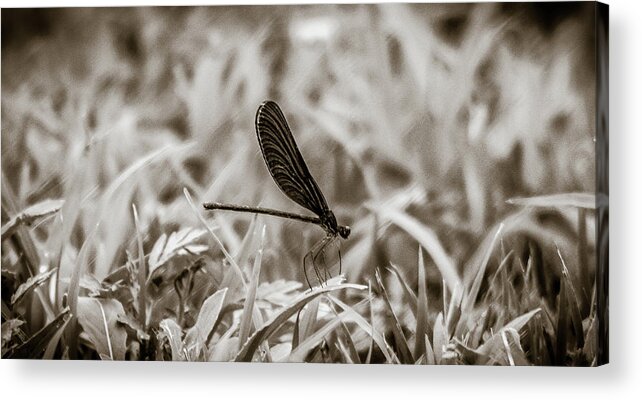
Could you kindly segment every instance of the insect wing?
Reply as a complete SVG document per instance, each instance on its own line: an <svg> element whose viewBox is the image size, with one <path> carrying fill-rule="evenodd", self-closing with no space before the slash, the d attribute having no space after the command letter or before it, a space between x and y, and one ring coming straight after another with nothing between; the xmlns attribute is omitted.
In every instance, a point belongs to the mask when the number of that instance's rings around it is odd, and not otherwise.
<svg viewBox="0 0 642 400"><path fill-rule="evenodd" d="M310 173L304 160L295 142L284 115L278 105L272 101L265 101L258 109L255 122L257 135L261 150L268 169L277 186L292 200L321 217L328 208L327 202L314 179Z"/></svg>

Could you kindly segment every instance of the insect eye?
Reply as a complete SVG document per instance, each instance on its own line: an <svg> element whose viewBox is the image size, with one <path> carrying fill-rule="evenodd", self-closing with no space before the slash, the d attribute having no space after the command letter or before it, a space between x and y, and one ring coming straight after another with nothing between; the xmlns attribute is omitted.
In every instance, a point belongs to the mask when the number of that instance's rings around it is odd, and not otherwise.
<svg viewBox="0 0 642 400"><path fill-rule="evenodd" d="M341 227L339 228L339 232L340 236L344 239L347 239L349 236L351 232L351 230L349 226L344 226L346 227Z"/></svg>

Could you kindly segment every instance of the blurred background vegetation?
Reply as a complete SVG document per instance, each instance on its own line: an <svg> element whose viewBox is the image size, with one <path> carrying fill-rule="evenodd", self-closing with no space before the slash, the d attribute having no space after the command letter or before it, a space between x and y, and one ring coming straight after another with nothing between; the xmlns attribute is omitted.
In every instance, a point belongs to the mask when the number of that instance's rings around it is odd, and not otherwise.
<svg viewBox="0 0 642 400"><path fill-rule="evenodd" d="M592 193L595 187L595 64L594 11L590 4L414 4L55 9L2 10L2 225L27 207L51 198L65 200L61 210L35 223L11 250L3 235L3 300L28 278L57 268L51 310L69 301L63 298L81 263L88 276L78 290L91 292L90 280L103 284L120 266L134 265L140 238L147 257L162 237L186 228L203 228L183 193L185 187L196 203L218 201L304 212L278 191L265 168L254 133L254 113L264 99L276 100L283 109L307 163L341 224L352 226L354 234L341 244L343 270L349 282L369 284L379 267L402 326L413 317L408 310L408 291L419 291L417 262L420 244L424 249L430 326L460 283L469 288L487 254L480 297L491 292L498 273L517 297L528 286L528 305L503 303L503 322L545 303L555 321L562 285L561 256L577 289L577 303L588 332L592 301L595 245L593 216L573 207L524 207L506 202L512 198L576 192ZM306 224L260 217L266 227L260 281L303 281L301 259L324 232ZM204 298L220 287L229 268L214 240L196 236L168 269L175 269L172 280L197 258L207 272L193 306L194 319ZM204 214L232 256L247 251L245 238L255 229L251 216L220 212ZM54 315L34 312L34 305L22 305L34 332ZM153 309L143 325L157 326L167 314L165 306ZM535 357L531 351L530 363L567 363L565 356ZM530 287L518 276L526 271L537 278ZM131 206L137 209L138 229Z"/></svg>

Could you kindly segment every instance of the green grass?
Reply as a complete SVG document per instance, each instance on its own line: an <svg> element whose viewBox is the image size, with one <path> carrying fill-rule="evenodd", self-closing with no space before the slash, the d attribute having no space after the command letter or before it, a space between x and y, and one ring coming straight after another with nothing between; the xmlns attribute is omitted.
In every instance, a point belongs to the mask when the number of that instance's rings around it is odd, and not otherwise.
<svg viewBox="0 0 642 400"><path fill-rule="evenodd" d="M442 364L537 365L596 365L595 253L593 105L594 91L591 50L576 45L590 27L573 18L563 21L551 35L544 34L522 14L501 15L493 5L380 6L283 7L104 9L42 11L48 23L45 35L22 36L19 15L3 9L2 81L2 358ZM302 212L280 193L266 171L253 130L255 108L267 97L280 102L307 162L341 224L352 226L352 236L341 243L343 275L309 291L303 277L302 258L323 233L318 227L276 219L202 210L200 203L213 200Z"/></svg>

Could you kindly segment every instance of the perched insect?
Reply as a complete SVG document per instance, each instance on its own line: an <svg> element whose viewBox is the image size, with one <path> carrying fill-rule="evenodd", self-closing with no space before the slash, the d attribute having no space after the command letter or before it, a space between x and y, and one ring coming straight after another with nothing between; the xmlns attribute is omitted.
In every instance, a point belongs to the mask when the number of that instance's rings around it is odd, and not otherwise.
<svg viewBox="0 0 642 400"><path fill-rule="evenodd" d="M273 179L282 192L292 200L301 206L313 212L316 217L263 208L216 203L203 203L204 208L210 210L224 210L264 214L316 224L325 230L326 236L314 246L306 255L303 260L304 274L309 287L312 287L307 275L306 260L310 261L314 269L317 279L321 283L327 280L327 269L325 269L323 278L317 266L317 260L319 256L324 257L324 248L338 236L347 239L350 234L350 227L339 225L324 196L309 170L296 144L285 117L279 106L274 102L269 100L262 103L258 108L255 120L255 125L258 141L267 167ZM339 251L339 274L341 271L341 259Z"/></svg>

